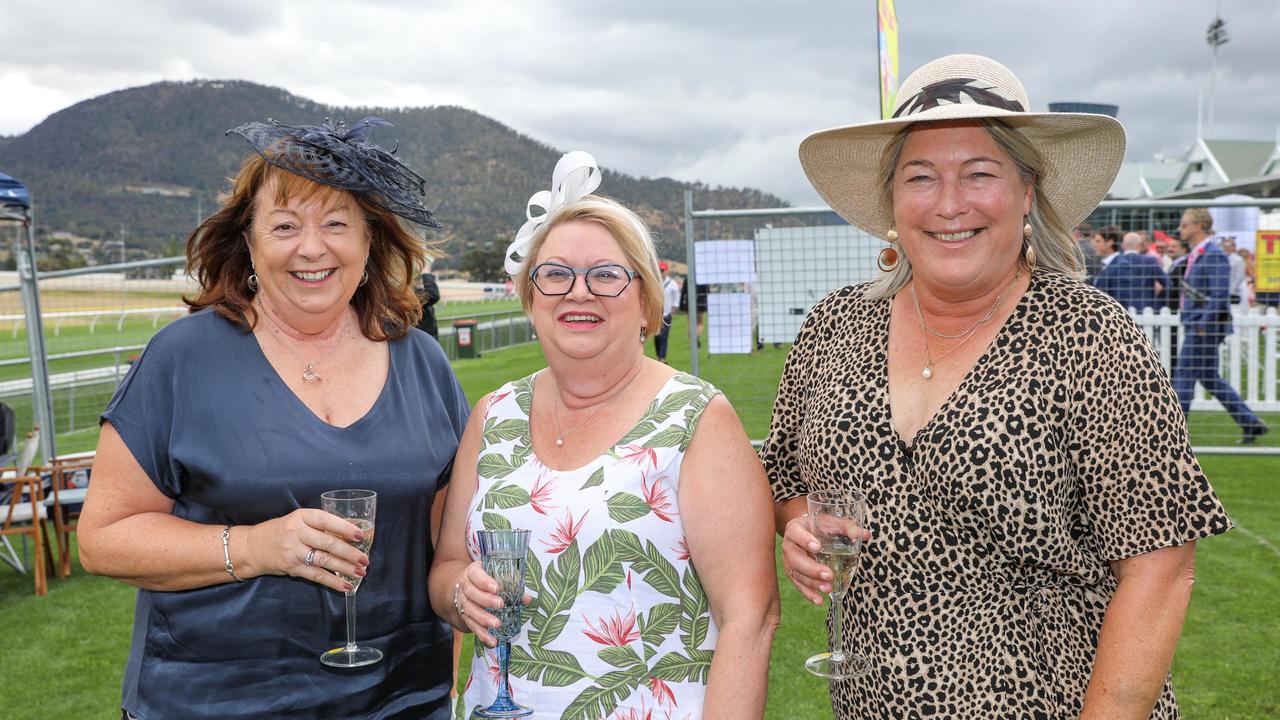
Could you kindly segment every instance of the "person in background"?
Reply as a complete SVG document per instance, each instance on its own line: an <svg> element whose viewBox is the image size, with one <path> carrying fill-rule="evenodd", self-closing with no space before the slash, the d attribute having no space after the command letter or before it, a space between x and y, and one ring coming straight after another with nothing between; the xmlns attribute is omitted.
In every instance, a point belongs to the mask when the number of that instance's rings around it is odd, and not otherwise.
<svg viewBox="0 0 1280 720"><path fill-rule="evenodd" d="M1118 226L1107 226L1093 234L1091 242L1099 258L1100 268L1098 275L1105 271L1108 266L1118 257L1122 233Z"/></svg>
<svg viewBox="0 0 1280 720"><path fill-rule="evenodd" d="M1235 389L1220 374L1220 345L1232 330L1232 316L1229 291L1230 267L1225 253L1212 240L1213 218L1206 208L1190 208L1183 214L1179 228L1181 238L1191 247L1182 292L1181 322L1183 329L1183 342L1179 350L1172 377L1172 381L1184 414L1189 415L1194 388L1197 381L1219 401L1243 431L1238 444L1249 445L1268 432L1270 428L1251 411Z"/></svg>
<svg viewBox="0 0 1280 720"><path fill-rule="evenodd" d="M660 362L667 363L669 336L673 313L680 300L680 285L669 275L669 264L665 261L660 261L659 266L662 277L663 307L663 315L661 327L654 337L654 343L655 355Z"/></svg>
<svg viewBox="0 0 1280 720"><path fill-rule="evenodd" d="M1073 239L1082 255L1086 274L1086 281L1091 281L1101 270L1100 257L1093 243L1093 228L1090 223L1084 222L1077 225L1072 232Z"/></svg>
<svg viewBox="0 0 1280 720"><path fill-rule="evenodd" d="M1151 244L1149 254L1153 254L1159 262L1162 270L1167 275L1170 271L1173 261L1172 252L1172 246L1177 242L1161 232L1157 231Z"/></svg>
<svg viewBox="0 0 1280 720"><path fill-rule="evenodd" d="M1245 307L1251 307L1257 304L1256 289L1256 259L1253 253L1247 248L1240 248L1236 253L1244 260L1245 272L1245 278L1244 289L1242 293L1244 300Z"/></svg>
<svg viewBox="0 0 1280 720"><path fill-rule="evenodd" d="M419 329L438 340L438 325L434 306L440 301L441 295L435 275L431 271L428 263L420 277L420 288L418 294L422 308L422 316L417 325Z"/></svg>
<svg viewBox="0 0 1280 720"><path fill-rule="evenodd" d="M691 278L686 276L680 284L681 290L679 310L687 314L689 310L689 300L690 288L693 288L696 300L695 306L697 315L695 339L697 337L697 345L700 346L700 340L706 320L708 305L709 286L705 284L695 284L691 282Z"/></svg>
<svg viewBox="0 0 1280 720"><path fill-rule="evenodd" d="M1170 282L1165 294L1165 306L1172 312L1179 312L1182 302L1182 288L1188 259L1189 247L1185 242L1179 238L1170 240L1167 246L1168 250L1168 255L1171 259L1170 269L1167 273Z"/></svg>
<svg viewBox="0 0 1280 720"><path fill-rule="evenodd" d="M867 656L869 673L829 684L836 718L1175 718L1178 713L1168 672L1191 595L1196 541L1228 531L1231 523L1196 461L1174 393L1147 336L1121 307L1081 281L1081 261L1068 228L1084 219L1109 189L1124 157L1124 128L1103 115L1032 112L1027 92L1007 68L983 56L957 55L930 62L903 81L892 118L821 131L803 140L798 154L818 195L847 221L888 242L877 264L886 270L873 282L838 289L813 306L786 361L762 458L773 486L784 571L806 600L821 602L834 576L812 553L821 549L805 517L807 493L827 489L860 489L867 496L870 533L844 604L843 644Z"/></svg>
<svg viewBox="0 0 1280 720"><path fill-rule="evenodd" d="M1149 308L1154 310L1159 305L1163 292L1170 282L1156 258L1141 252L1142 240L1138 233L1126 233L1122 241L1122 253L1097 280L1096 286L1117 300L1123 307L1140 312Z"/></svg>
<svg viewBox="0 0 1280 720"><path fill-rule="evenodd" d="M467 403L440 345L413 327L422 309L412 287L429 249L408 223L439 227L422 202L425 180L365 136L387 122L370 117L354 125L291 126L271 121L234 128L257 152L246 158L222 207L199 225L187 239L188 267L200 284L191 313L156 332L104 411L93 475L77 536L84 569L138 586L131 652L124 673L122 706L127 718L447 718L451 701L450 632L427 603L424 591L450 467L468 414ZM368 578L359 588L359 640L384 652L384 660L353 673L327 669L319 655L346 641L344 592L354 587L344 576ZM354 547L366 531L321 509L321 492L349 487L378 492L376 538L368 554Z"/></svg>
<svg viewBox="0 0 1280 720"><path fill-rule="evenodd" d="M1120 256L1121 230L1115 226L1109 226L1095 233L1092 239L1092 243L1100 258L1100 271L1091 281L1093 285L1109 295L1115 298L1113 277L1115 262Z"/></svg>
<svg viewBox="0 0 1280 720"><path fill-rule="evenodd" d="M1229 264L1229 275L1228 286L1231 305L1239 307L1243 310L1248 309L1248 276L1245 258L1239 254L1234 238L1228 237L1221 240L1220 245L1221 250L1225 254Z"/></svg>
<svg viewBox="0 0 1280 720"><path fill-rule="evenodd" d="M493 630L501 623L487 610L501 607L497 584L479 562L475 531L509 526L531 530L526 584L536 598L511 645L512 658L550 659L555 669L538 661L514 664L510 679L515 702L535 709L539 718L763 718L770 647L780 613L769 493L763 470L731 405L715 387L645 356L646 336L662 322L663 290L651 233L635 212L593 193L601 178L595 160L585 152L565 154L553 173L552 189L531 198L547 211L525 223L508 249L506 265L547 360L547 368L504 385L477 403L456 460L436 563L431 571L430 602L459 630L476 633L475 651L460 718L497 695Z"/></svg>

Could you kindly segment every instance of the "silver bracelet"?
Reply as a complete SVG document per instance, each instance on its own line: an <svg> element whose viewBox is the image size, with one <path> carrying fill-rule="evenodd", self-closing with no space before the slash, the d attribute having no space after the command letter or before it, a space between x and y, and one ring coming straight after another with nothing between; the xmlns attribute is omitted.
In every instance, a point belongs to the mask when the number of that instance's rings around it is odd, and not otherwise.
<svg viewBox="0 0 1280 720"><path fill-rule="evenodd" d="M234 566L230 558L229 549L229 541L231 526L224 526L221 537L224 554L224 566L227 573L237 582L243 582L242 578L238 577L235 571Z"/></svg>
<svg viewBox="0 0 1280 720"><path fill-rule="evenodd" d="M465 612L462 607L459 599L460 587L460 581L455 583L452 595L452 601L455 609L461 617L465 618Z"/></svg>

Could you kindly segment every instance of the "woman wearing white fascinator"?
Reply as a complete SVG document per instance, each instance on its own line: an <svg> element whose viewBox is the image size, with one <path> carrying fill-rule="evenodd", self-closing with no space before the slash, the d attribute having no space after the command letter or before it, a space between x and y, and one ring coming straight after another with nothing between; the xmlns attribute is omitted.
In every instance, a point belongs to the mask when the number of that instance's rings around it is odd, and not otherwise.
<svg viewBox="0 0 1280 720"><path fill-rule="evenodd" d="M731 406L713 386L644 356L645 339L662 322L662 286L652 236L639 216L614 201L594 194L601 174L591 154L572 151L555 166L552 187L530 198L526 221L508 250L506 263L547 360L546 369L507 384L477 402L456 460L430 587L434 607L459 630L476 633L475 656L464 700L466 712L488 705L498 691L493 631L500 621L485 609L501 607L497 584L478 561L475 531L507 527L531 529L526 584L532 599L519 632L511 641L510 694L538 718L640 716L663 709L679 717L762 717L772 635L779 618L769 494L762 469Z"/></svg>

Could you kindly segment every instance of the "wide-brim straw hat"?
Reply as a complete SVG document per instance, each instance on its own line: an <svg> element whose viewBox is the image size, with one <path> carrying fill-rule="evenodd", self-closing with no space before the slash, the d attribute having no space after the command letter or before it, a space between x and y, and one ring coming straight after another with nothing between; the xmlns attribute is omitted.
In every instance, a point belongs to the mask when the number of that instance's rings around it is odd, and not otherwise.
<svg viewBox="0 0 1280 720"><path fill-rule="evenodd" d="M1106 195L1123 161L1126 142L1123 126L1110 116L1084 113L1033 113L1025 88L1011 71L996 61L979 55L957 54L934 60L910 74L899 89L892 119L855 124L816 132L800 143L799 159L813 187L828 205L847 221L882 239L894 225L892 210L883 190L878 167L890 141L903 127L920 122L987 118L1001 120L1017 130L1040 151L1046 162L1046 172L1039 180L1039 192L1069 229L1083 221Z"/></svg>

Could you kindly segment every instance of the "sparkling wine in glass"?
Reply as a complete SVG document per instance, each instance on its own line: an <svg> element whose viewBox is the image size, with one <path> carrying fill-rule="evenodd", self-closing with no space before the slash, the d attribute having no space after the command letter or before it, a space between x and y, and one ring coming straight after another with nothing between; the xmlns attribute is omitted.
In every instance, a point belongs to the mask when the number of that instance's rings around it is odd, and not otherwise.
<svg viewBox="0 0 1280 720"><path fill-rule="evenodd" d="M326 492L321 495L321 509L358 526L364 532L364 540L357 542L347 541L366 555L370 552L374 537L376 514L376 492L367 490L347 489ZM325 665L347 668L359 667L379 662L383 656L377 648L357 646L355 639L356 613L355 598L363 577L335 573L352 584L352 589L345 593L346 623L347 641L345 646L329 650L322 654L321 660Z"/></svg>
<svg viewBox="0 0 1280 720"><path fill-rule="evenodd" d="M510 641L519 631L523 621L525 582L525 569L530 530L500 529L477 531L482 562L485 572L500 584L498 594L503 602L503 608L487 609L501 621L501 625L491 632L498 641L499 684L497 697L489 707L474 709L470 718L512 718L525 717L533 713L533 709L515 704L510 692L509 677Z"/></svg>
<svg viewBox="0 0 1280 720"><path fill-rule="evenodd" d="M863 655L844 650L842 616L844 599L858 566L866 520L867 507L865 495L857 490L823 490L811 493L807 496L809 528L821 546L814 557L832 571L830 599L833 627L831 651L818 654L808 659L805 666L808 671L819 676L832 679L846 679L861 676L869 670L869 663Z"/></svg>

